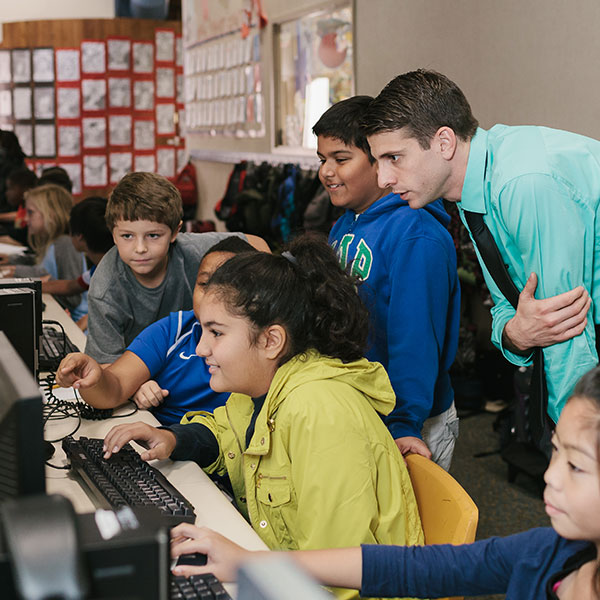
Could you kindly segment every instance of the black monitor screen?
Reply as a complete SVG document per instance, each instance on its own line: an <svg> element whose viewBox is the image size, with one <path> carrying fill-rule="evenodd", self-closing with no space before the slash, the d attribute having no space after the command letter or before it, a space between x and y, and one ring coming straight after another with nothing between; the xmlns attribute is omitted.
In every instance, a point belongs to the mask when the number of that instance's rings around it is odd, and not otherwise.
<svg viewBox="0 0 600 600"><path fill-rule="evenodd" d="M43 426L43 408L41 392L33 376L4 333L0 330L0 500L24 495L45 493L45 480Z"/></svg>

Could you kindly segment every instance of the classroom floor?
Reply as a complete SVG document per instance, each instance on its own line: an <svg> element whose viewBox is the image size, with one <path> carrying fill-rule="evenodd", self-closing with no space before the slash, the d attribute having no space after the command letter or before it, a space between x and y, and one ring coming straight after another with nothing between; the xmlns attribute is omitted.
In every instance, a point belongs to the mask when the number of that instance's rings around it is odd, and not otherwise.
<svg viewBox="0 0 600 600"><path fill-rule="evenodd" d="M459 438L456 447L450 472L470 494L480 511L477 540L495 535L509 535L529 528L549 525L537 484L526 475L518 475L514 484L507 481L507 466L497 453L478 458L474 457L475 454L493 451L498 447L498 437L492 426L497 414L484 412L461 415ZM505 595L491 595L489 596L477 596L478 600L501 600Z"/></svg>

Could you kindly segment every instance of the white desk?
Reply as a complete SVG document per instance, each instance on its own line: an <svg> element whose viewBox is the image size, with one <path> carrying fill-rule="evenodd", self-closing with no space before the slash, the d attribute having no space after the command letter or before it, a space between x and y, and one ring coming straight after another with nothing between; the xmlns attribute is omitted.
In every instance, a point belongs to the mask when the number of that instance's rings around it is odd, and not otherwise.
<svg viewBox="0 0 600 600"><path fill-rule="evenodd" d="M251 550L263 550L267 547L254 530L196 463L185 461L175 462L168 460L152 462L194 506L196 514L196 524L211 527L242 546ZM96 508L80 485L68 476L68 471L46 467L47 492L60 494L69 497L78 513L91 512ZM113 425L124 423L142 421L154 425L159 423L149 411L138 411L134 416L114 420L92 421L82 420L81 426L75 434L76 438L80 436L103 438ZM62 324L66 333L73 343L83 350L85 343L85 336L51 296L44 294L45 309L43 318L57 320ZM71 418L47 423L45 430L45 439L52 440L61 438L72 432L77 425L77 419ZM65 455L59 443L55 443L56 451L50 462L57 465L66 465ZM129 405L116 410L116 414L125 414L132 411ZM235 587L228 584L226 587L231 595L235 595ZM61 390L73 399L69 392ZM134 442L133 447L141 449Z"/></svg>

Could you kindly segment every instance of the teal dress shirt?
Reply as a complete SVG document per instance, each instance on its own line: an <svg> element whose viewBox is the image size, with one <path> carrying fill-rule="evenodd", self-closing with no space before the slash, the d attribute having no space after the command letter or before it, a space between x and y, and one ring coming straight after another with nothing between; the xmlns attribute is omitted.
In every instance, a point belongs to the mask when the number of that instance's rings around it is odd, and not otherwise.
<svg viewBox="0 0 600 600"><path fill-rule="evenodd" d="M535 298L545 299L583 285L590 293L592 303L585 331L576 338L544 348L545 369L549 395L548 414L556 422L578 379L598 362L595 346L594 322L600 321L596 309L600 303L600 142L577 134L541 127L496 125L488 131L479 128L471 141L468 162L459 209L464 223L464 210L480 213L494 238L514 283L520 291L533 271L539 276ZM495 304L492 310L492 341L510 362L519 366L531 364L531 357L514 354L502 346L502 335L505 325L515 315L515 310L500 292L479 256L485 279Z"/></svg>

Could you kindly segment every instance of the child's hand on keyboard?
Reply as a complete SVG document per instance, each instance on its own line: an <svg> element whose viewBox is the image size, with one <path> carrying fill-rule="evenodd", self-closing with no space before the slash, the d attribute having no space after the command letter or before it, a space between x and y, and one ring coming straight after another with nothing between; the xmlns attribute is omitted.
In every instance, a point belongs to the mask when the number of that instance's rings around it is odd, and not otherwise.
<svg viewBox="0 0 600 600"><path fill-rule="evenodd" d="M132 398L139 409L148 409L159 406L163 401L165 397L169 395L169 391L161 388L155 380L149 380L140 386Z"/></svg>
<svg viewBox="0 0 600 600"><path fill-rule="evenodd" d="M177 558L181 555L196 553L207 554L207 561L205 566L179 565L173 567L172 572L176 575L188 576L204 573L213 573L221 582L228 582L235 581L238 568L241 563L257 553L246 550L228 539L210 529L186 523L183 523L171 529L171 558Z"/></svg>
<svg viewBox="0 0 600 600"><path fill-rule="evenodd" d="M92 358L82 353L70 353L61 362L56 372L56 383L62 387L72 387L76 389L83 389L92 387L98 383L102 374L102 367Z"/></svg>
<svg viewBox="0 0 600 600"><path fill-rule="evenodd" d="M105 459L109 459L112 454L117 452L130 441L135 441L144 447L148 448L145 452L141 453L141 458L146 461L157 459L165 459L169 457L175 448L176 442L175 434L166 429L159 429L138 421L137 423L120 425L113 427L105 437L103 449Z"/></svg>

